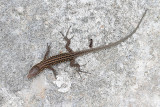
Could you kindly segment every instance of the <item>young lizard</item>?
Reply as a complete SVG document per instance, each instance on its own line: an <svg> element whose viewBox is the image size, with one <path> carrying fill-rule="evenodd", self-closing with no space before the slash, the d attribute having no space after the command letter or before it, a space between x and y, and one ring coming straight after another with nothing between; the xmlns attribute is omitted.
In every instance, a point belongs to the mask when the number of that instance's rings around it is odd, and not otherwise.
<svg viewBox="0 0 160 107"><path fill-rule="evenodd" d="M125 37L114 43L109 43L109 44L104 46L100 46L96 48L93 48L80 51L75 52L69 47L70 43L70 40L72 39L68 39L67 36L69 32L70 26L65 36L64 35L62 32L60 32L64 38L65 41L67 42L65 48L67 49L68 53L64 53L48 58L48 55L50 51L50 45L47 44L47 50L45 54L44 59L39 63L33 66L29 72L30 73L26 76L29 78L31 78L35 76L41 72L45 69L47 68L53 71L55 78L56 78L57 73L52 67L52 65L55 65L66 61L70 61L70 66L73 67L77 67L78 69L77 73L82 72L80 69L80 65L77 63L75 63L75 58L77 58L77 57L88 53L110 48L116 46L121 43L128 39L129 38L136 32L140 25L147 11L147 9L142 16L142 17L139 22L135 29L128 35Z"/></svg>

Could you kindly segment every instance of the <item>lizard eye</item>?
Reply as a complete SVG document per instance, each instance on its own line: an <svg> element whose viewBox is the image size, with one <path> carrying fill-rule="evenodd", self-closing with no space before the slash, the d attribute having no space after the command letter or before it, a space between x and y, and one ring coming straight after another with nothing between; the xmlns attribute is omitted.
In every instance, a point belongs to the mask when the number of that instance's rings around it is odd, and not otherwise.
<svg viewBox="0 0 160 107"><path fill-rule="evenodd" d="M40 69L36 66L33 66L29 72L30 73L26 76L29 78L31 78L35 76L40 73Z"/></svg>

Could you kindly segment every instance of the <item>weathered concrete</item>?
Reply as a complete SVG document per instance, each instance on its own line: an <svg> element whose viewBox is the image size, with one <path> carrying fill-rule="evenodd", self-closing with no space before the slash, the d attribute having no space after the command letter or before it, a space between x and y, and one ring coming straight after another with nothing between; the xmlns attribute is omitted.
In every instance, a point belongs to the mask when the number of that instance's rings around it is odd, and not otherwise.
<svg viewBox="0 0 160 107"><path fill-rule="evenodd" d="M160 107L160 27L160 1L132 0L123 1L117 0L67 0L63 1L51 0L0 0L0 106L3 107L81 107ZM33 79L29 80L25 77L32 66L42 60L45 52L47 43L52 43L51 55L59 54L59 52L66 52L65 47L64 49L65 42L59 32L61 31L66 32L69 26L72 26L69 37L75 36L72 40L71 47L74 50L81 50L89 48L89 39L93 38L93 47L95 47L117 41L131 32L137 25L145 9L149 9L140 27L131 39L111 49L89 54L78 58L76 60L81 66L81 70L90 72L92 74L82 74L82 80L78 75L75 68L70 67L68 63L64 63L54 66L58 73L57 81L55 80L51 70L46 70Z"/></svg>

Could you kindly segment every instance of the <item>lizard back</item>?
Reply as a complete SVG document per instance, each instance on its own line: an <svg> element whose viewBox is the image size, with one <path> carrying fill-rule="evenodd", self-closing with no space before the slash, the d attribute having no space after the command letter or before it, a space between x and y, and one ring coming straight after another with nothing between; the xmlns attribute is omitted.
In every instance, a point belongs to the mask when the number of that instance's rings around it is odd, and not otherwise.
<svg viewBox="0 0 160 107"><path fill-rule="evenodd" d="M37 66L41 69L47 68L49 66L61 63L62 62L64 62L72 60L74 58L74 54L70 53L64 53L54 56L51 57L45 60L44 60L37 64Z"/></svg>

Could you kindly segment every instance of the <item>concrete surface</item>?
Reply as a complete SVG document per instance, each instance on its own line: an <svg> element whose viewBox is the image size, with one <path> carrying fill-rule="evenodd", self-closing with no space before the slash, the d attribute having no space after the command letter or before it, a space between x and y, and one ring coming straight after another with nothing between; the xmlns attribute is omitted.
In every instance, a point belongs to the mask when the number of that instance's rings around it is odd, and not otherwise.
<svg viewBox="0 0 160 107"><path fill-rule="evenodd" d="M156 0L92 0L0 0L0 106L3 107L159 107L160 105L160 24L160 1ZM68 37L74 36L71 42L71 47L74 51L88 49L89 39L93 38L93 47L95 47L117 41L131 32L137 25L145 9L149 9L140 27L132 38L113 48L95 53L88 54L84 56L77 58L77 62L81 65L81 70L89 72L92 74L81 74L82 78L76 73L76 69L69 66L69 62L53 66L58 72L57 81L50 70L45 70L36 77L32 79L27 79L26 76L32 66L42 60L45 52L47 43L51 43L52 48L50 55L55 55L61 52L66 52L65 46L65 42L59 32L61 31L66 32L70 25L72 26Z"/></svg>

